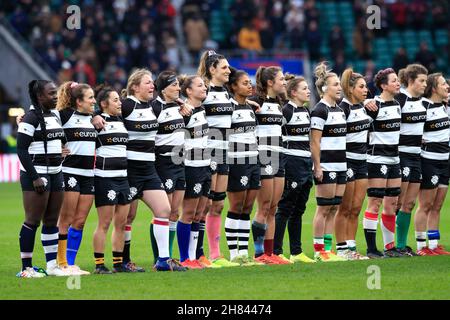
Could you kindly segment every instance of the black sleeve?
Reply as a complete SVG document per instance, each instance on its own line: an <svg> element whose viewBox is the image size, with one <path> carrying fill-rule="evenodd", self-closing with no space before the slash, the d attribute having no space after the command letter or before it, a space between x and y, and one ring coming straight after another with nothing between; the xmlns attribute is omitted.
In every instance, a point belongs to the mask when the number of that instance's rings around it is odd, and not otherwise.
<svg viewBox="0 0 450 320"><path fill-rule="evenodd" d="M283 116L285 119L287 123L291 121L293 114L293 108L291 108L289 104L286 104L282 109Z"/></svg>
<svg viewBox="0 0 450 320"><path fill-rule="evenodd" d="M34 132L29 131L32 130L36 128L38 124L38 120L34 113L28 112L25 116L22 122L19 126L17 138L17 153L20 161L23 167L26 171L31 177L33 181L39 178L39 176L34 166L30 155L28 149L30 145L33 141ZM26 123L27 127L24 127Z"/></svg>
<svg viewBox="0 0 450 320"><path fill-rule="evenodd" d="M122 104L121 108L122 116L123 118L127 118L132 112L136 104L136 102L131 99L127 98L123 100L122 99Z"/></svg>
<svg viewBox="0 0 450 320"><path fill-rule="evenodd" d="M339 106L343 111L345 114L347 120L350 114L350 106L346 103L343 101L339 104Z"/></svg>
<svg viewBox="0 0 450 320"><path fill-rule="evenodd" d="M155 100L152 101L151 104L153 111L156 117L157 118L158 118L162 110L162 105L159 101L155 99Z"/></svg>
<svg viewBox="0 0 450 320"><path fill-rule="evenodd" d="M407 97L404 93L401 93L397 94L394 98L399 102L401 109L404 106L407 99Z"/></svg>
<svg viewBox="0 0 450 320"><path fill-rule="evenodd" d="M377 100L376 103L377 107L378 107L376 111L371 111L366 108L365 110L366 110L367 115L373 119L374 121L377 118L381 105Z"/></svg>
<svg viewBox="0 0 450 320"><path fill-rule="evenodd" d="M70 118L73 115L74 111L73 109L69 108L59 111L60 119L61 121L61 125L64 125Z"/></svg>

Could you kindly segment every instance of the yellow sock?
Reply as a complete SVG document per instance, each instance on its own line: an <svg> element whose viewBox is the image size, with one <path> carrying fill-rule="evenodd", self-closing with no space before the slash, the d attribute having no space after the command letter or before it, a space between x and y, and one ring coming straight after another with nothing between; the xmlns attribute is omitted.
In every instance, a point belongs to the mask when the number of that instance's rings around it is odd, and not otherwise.
<svg viewBox="0 0 450 320"><path fill-rule="evenodd" d="M60 234L59 237L58 244L57 259L57 263L60 267L64 267L68 266L67 257L66 259L67 247L67 234L64 235Z"/></svg>

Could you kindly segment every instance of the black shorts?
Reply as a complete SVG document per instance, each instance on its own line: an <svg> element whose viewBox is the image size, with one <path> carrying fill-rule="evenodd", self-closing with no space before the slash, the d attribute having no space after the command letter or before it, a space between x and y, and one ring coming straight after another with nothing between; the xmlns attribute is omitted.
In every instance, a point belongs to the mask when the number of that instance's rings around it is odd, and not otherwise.
<svg viewBox="0 0 450 320"><path fill-rule="evenodd" d="M371 179L377 178L388 179L396 179L401 178L401 173L400 164L383 164L371 163L367 163L368 169L368 178Z"/></svg>
<svg viewBox="0 0 450 320"><path fill-rule="evenodd" d="M422 162L421 158L419 154L415 155L412 155L408 153L404 153L400 152L400 167L402 170L402 182L406 182L419 183L422 181Z"/></svg>
<svg viewBox="0 0 450 320"><path fill-rule="evenodd" d="M347 182L352 182L356 180L363 179L367 179L368 177L368 169L367 162L364 160L359 160L347 159Z"/></svg>
<svg viewBox="0 0 450 320"><path fill-rule="evenodd" d="M288 155L284 155L284 161L285 173L286 181L289 181L289 185L294 185L293 189L297 185L304 185L308 180L312 182L313 178L312 171L312 162L311 158L307 158L303 157Z"/></svg>
<svg viewBox="0 0 450 320"><path fill-rule="evenodd" d="M63 174L64 173L60 172L56 174L37 174L42 178L44 182L44 187L45 191L54 192L64 192L64 179ZM22 191L35 191L33 184L33 180L28 173L24 171L20 171L20 180Z"/></svg>
<svg viewBox="0 0 450 320"><path fill-rule="evenodd" d="M229 173L229 165L227 162L227 150L221 149L210 149L211 157L210 169L212 175L216 174L216 173L220 175L228 175Z"/></svg>
<svg viewBox="0 0 450 320"><path fill-rule="evenodd" d="M71 174L67 173L63 173L65 188L65 192L78 192L84 195L95 195L94 176L91 177Z"/></svg>
<svg viewBox="0 0 450 320"><path fill-rule="evenodd" d="M184 197L187 198L198 198L202 196L208 197L210 192L211 182L211 171L209 166L201 167L195 167L185 166L186 189Z"/></svg>
<svg viewBox="0 0 450 320"><path fill-rule="evenodd" d="M159 156L156 160L155 167L162 182L166 193L172 193L176 190L185 190L186 187L185 170L184 164L174 164L171 157Z"/></svg>
<svg viewBox="0 0 450 320"><path fill-rule="evenodd" d="M271 179L275 177L281 177L279 178L285 177L284 160L284 154L280 152L266 151L259 151L258 162L259 160L260 168L261 179Z"/></svg>
<svg viewBox="0 0 450 320"><path fill-rule="evenodd" d="M447 185L448 187L449 181L448 163L445 159L444 161L438 160L434 160L422 158L422 172L423 170L421 185L420 189L433 189L439 187L439 185Z"/></svg>
<svg viewBox="0 0 450 320"><path fill-rule="evenodd" d="M132 198L128 181L127 177L119 177L115 178L95 176L95 206L98 207L110 205L125 205L131 202Z"/></svg>
<svg viewBox="0 0 450 320"><path fill-rule="evenodd" d="M156 171L155 162L151 161L146 162L142 161L136 161L128 160L128 169L127 171L128 179L133 200L141 198L143 195L143 191L148 190L164 190L164 187L159 176Z"/></svg>
<svg viewBox="0 0 450 320"><path fill-rule="evenodd" d="M259 189L261 185L260 176L260 166L257 164L234 164L230 165L230 169L227 190L229 192L238 192L248 190L255 190Z"/></svg>
<svg viewBox="0 0 450 320"><path fill-rule="evenodd" d="M329 184L346 184L347 180L346 181L347 176L347 172L345 171L323 171L323 178L321 182L320 182L315 178L314 177L314 181L316 185Z"/></svg>

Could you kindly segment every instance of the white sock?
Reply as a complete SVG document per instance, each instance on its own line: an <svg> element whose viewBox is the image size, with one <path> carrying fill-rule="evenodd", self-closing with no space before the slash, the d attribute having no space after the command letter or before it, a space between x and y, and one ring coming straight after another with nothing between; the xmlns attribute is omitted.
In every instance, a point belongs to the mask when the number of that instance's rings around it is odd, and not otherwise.
<svg viewBox="0 0 450 320"><path fill-rule="evenodd" d="M154 218L153 221L153 231L158 248L159 257L162 258L166 258L170 256L169 251L169 219L158 218ZM176 227L176 221L175 223L175 229Z"/></svg>
<svg viewBox="0 0 450 320"><path fill-rule="evenodd" d="M426 247L426 232L420 232L416 231L415 234L416 239L417 243L417 249L418 251L424 249L422 248Z"/></svg>

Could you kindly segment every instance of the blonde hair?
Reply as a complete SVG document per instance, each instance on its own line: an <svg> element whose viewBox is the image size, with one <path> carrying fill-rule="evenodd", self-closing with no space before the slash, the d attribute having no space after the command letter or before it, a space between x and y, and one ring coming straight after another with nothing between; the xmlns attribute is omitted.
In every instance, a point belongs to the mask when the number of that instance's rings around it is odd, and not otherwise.
<svg viewBox="0 0 450 320"><path fill-rule="evenodd" d="M288 73L285 74L285 79L287 82L286 90L287 96L288 98L292 98L292 91L296 90L298 86L301 82L306 82L306 80L304 77L300 76L296 76L292 74Z"/></svg>
<svg viewBox="0 0 450 320"><path fill-rule="evenodd" d="M320 97L323 97L325 89L327 85L327 80L332 77L334 76L338 77L336 73L330 71L332 70L327 68L327 64L324 62L322 62L318 65L317 65L314 71L314 74L317 79L315 82L315 85Z"/></svg>
<svg viewBox="0 0 450 320"><path fill-rule="evenodd" d="M197 73L204 81L207 86L212 78L212 76L209 69L211 66L215 68L216 68L220 60L226 59L224 58L226 57L211 50L210 51L206 51L202 54L197 72Z"/></svg>
<svg viewBox="0 0 450 320"><path fill-rule="evenodd" d="M56 109L60 111L69 108L77 109L76 103L77 99L83 100L84 95L85 91L92 88L87 84L81 83L77 83L73 81L67 81L61 85L58 89L57 94L57 100Z"/></svg>
<svg viewBox="0 0 450 320"><path fill-rule="evenodd" d="M126 89L121 90L121 94L122 98L126 98L127 96L134 95L134 91L133 86L137 86L141 83L142 79L145 75L147 75L151 78L152 78L152 74L148 69L144 68L140 68L132 72L128 79Z"/></svg>
<svg viewBox="0 0 450 320"><path fill-rule="evenodd" d="M361 74L357 73L354 72L352 68L348 68L342 73L341 80L341 85L343 89L345 97L350 98L351 98L351 94L350 89L355 87L358 80L360 79L364 79L364 78Z"/></svg>

